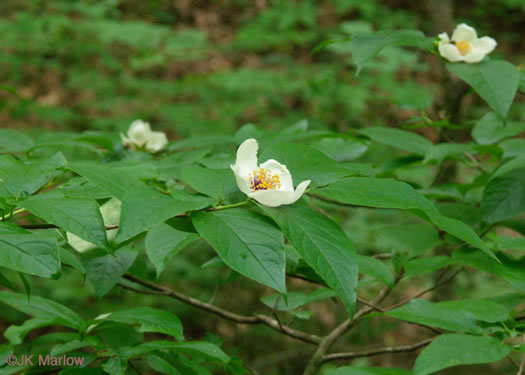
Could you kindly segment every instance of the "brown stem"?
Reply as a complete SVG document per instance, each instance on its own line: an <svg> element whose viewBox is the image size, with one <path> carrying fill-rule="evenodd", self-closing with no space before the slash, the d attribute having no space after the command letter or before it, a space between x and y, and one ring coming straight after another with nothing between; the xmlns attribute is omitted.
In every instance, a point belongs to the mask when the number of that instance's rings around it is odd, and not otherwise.
<svg viewBox="0 0 525 375"><path fill-rule="evenodd" d="M422 347L427 345L435 339L435 337L429 338L414 344L394 347L386 347L358 352L335 353L329 354L324 356L322 360L323 363L336 360L350 359L362 357L368 357L382 354L391 353L407 352L416 350Z"/></svg>
<svg viewBox="0 0 525 375"><path fill-rule="evenodd" d="M522 359L522 360L519 367L518 371L516 375L523 375L525 370L525 355Z"/></svg>
<svg viewBox="0 0 525 375"><path fill-rule="evenodd" d="M336 341L349 330L357 325L363 317L373 311L373 307L367 305L363 307L354 315L353 319L347 319L333 330L330 334L323 338L314 354L310 360L303 374L304 375L315 375L323 364L323 359L327 352ZM384 287L370 303L372 305L376 305L385 299L392 289L389 287ZM395 284L399 283L400 277L396 277Z"/></svg>
<svg viewBox="0 0 525 375"><path fill-rule="evenodd" d="M252 316L240 315L232 312L183 294L165 286L141 279L127 273L124 278L151 290L143 291L126 285L118 284L124 288L138 293L145 294L161 295L176 299L189 305L214 314L231 321L242 324L263 324L291 337L308 343L318 345L322 341L321 337L291 328L282 324L276 320L268 316L260 314L250 315Z"/></svg>
<svg viewBox="0 0 525 375"><path fill-rule="evenodd" d="M456 276L458 274L465 268L462 267L456 271L446 278L439 280L432 286L423 290L408 298L404 299L404 300L385 309L385 311L389 311L405 304L414 299L416 299L441 286L453 280Z"/></svg>

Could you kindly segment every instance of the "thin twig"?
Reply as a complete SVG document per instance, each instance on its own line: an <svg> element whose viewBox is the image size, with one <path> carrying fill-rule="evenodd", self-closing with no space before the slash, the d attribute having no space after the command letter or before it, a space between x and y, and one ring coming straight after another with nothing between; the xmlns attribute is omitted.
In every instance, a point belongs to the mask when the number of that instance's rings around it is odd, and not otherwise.
<svg viewBox="0 0 525 375"><path fill-rule="evenodd" d="M312 375L316 374L323 363L323 359L327 352L336 341L349 330L357 325L363 317L375 309L368 305L363 307L354 315L353 319L347 319L339 325L329 334L323 338L304 372L304 375ZM369 304L376 306L385 299L393 288L387 287L383 288ZM402 275L398 275L394 282L394 287L401 279Z"/></svg>
<svg viewBox="0 0 525 375"><path fill-rule="evenodd" d="M519 369L516 375L523 375L525 370L525 356L524 356L521 361Z"/></svg>
<svg viewBox="0 0 525 375"><path fill-rule="evenodd" d="M358 352L334 353L326 355L322 359L322 363L337 360L350 359L362 357L368 357L382 354L391 353L408 352L416 350L431 343L436 337L432 337L411 345L407 345L394 347L386 347Z"/></svg>
<svg viewBox="0 0 525 375"><path fill-rule="evenodd" d="M510 363L514 365L518 370L520 366L510 355L509 355L505 358L508 359Z"/></svg>
<svg viewBox="0 0 525 375"><path fill-rule="evenodd" d="M453 280L464 268L463 266L446 278L439 280L434 285L419 292L412 296L405 299L404 300L385 309L387 311L394 309L403 305L414 299L420 298L422 296Z"/></svg>
<svg viewBox="0 0 525 375"><path fill-rule="evenodd" d="M358 296L357 298L356 296L357 301L367 306L368 306L374 310L380 312L386 312L386 310Z"/></svg>
<svg viewBox="0 0 525 375"><path fill-rule="evenodd" d="M127 273L124 278L151 290L148 291L141 290L122 284L118 284L124 288L139 293L146 294L161 295L176 299L180 301L205 311L210 312L223 318L241 324L264 324L274 329L291 337L308 343L317 345L322 341L321 337L301 331L292 328L281 324L276 320L268 316L260 314L250 315L252 316L240 315L232 312L183 294L165 286L141 279Z"/></svg>
<svg viewBox="0 0 525 375"><path fill-rule="evenodd" d="M286 275L289 277L305 281L313 284L318 285L325 287L327 286L317 281L316 281L303 276L287 273ZM371 303L371 302L364 299L358 296L356 298L358 302L359 302L370 307L374 310L378 311L379 312L385 312L385 310L378 306Z"/></svg>
<svg viewBox="0 0 525 375"><path fill-rule="evenodd" d="M464 151L464 155L472 162L475 168L476 168L483 173L488 174L490 174L490 172L486 170L483 166L480 165L478 161L473 155L466 151Z"/></svg>

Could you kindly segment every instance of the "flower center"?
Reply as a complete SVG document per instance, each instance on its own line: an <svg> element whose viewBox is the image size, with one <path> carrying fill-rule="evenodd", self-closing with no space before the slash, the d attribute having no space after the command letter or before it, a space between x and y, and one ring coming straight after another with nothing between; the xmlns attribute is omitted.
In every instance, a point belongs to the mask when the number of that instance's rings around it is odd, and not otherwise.
<svg viewBox="0 0 525 375"><path fill-rule="evenodd" d="M463 41L455 42L455 44L459 51L462 56L464 56L470 53L472 49L468 41L462 40Z"/></svg>
<svg viewBox="0 0 525 375"><path fill-rule="evenodd" d="M254 170L252 174L249 175L250 181L250 185L251 189L255 191L262 190L268 190L279 189L281 186L279 175L273 174L270 171L263 168L258 169L260 170Z"/></svg>

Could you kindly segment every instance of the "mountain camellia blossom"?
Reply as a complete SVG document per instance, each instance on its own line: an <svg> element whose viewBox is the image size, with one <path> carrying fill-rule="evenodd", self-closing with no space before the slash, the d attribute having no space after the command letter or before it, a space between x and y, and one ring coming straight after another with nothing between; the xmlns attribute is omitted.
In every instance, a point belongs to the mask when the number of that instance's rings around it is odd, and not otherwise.
<svg viewBox="0 0 525 375"><path fill-rule="evenodd" d="M451 40L446 32L439 34L440 42L439 40L438 48L441 56L452 62L456 62L463 61L469 63L476 63L481 61L484 57L495 49L497 43L493 38L486 36L478 38L475 29L463 23L457 26L454 31Z"/></svg>
<svg viewBox="0 0 525 375"><path fill-rule="evenodd" d="M126 136L121 133L121 139L124 145L129 147L134 150L134 149L144 147L149 152L154 153L160 151L168 142L165 133L161 132L151 131L150 124L139 119L132 122Z"/></svg>
<svg viewBox="0 0 525 375"><path fill-rule="evenodd" d="M268 160L259 166L257 157L258 145L256 139L246 139L239 147L237 151L236 163L231 166L236 178L239 189L249 197L266 206L274 207L291 204L297 201L304 193L311 181L307 180L302 182L294 189L291 175L286 166L272 159Z"/></svg>
<svg viewBox="0 0 525 375"><path fill-rule="evenodd" d="M118 225L120 221L121 209L121 201L115 198L112 198L100 207L100 212L105 226L109 226ZM82 253L98 247L96 245L81 238L72 233L66 232L66 237L69 244L77 251ZM112 229L110 230L106 230L108 241L112 241L115 237L117 233L117 229Z"/></svg>

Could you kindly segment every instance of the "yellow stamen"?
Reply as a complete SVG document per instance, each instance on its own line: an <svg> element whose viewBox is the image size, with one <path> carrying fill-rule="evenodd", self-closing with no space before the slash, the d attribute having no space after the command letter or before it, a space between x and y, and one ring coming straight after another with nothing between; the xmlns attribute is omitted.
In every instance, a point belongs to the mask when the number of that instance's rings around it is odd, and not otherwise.
<svg viewBox="0 0 525 375"><path fill-rule="evenodd" d="M249 177L250 179L250 185L251 189L255 191L262 190L269 190L278 189L281 187L280 178L276 173L272 175L271 171L267 170L263 168L258 169L260 170L254 170L252 175L251 173Z"/></svg>
<svg viewBox="0 0 525 375"><path fill-rule="evenodd" d="M455 42L455 44L459 51L461 55L465 56L466 55L470 53L472 49L468 41L462 40L464 41Z"/></svg>

